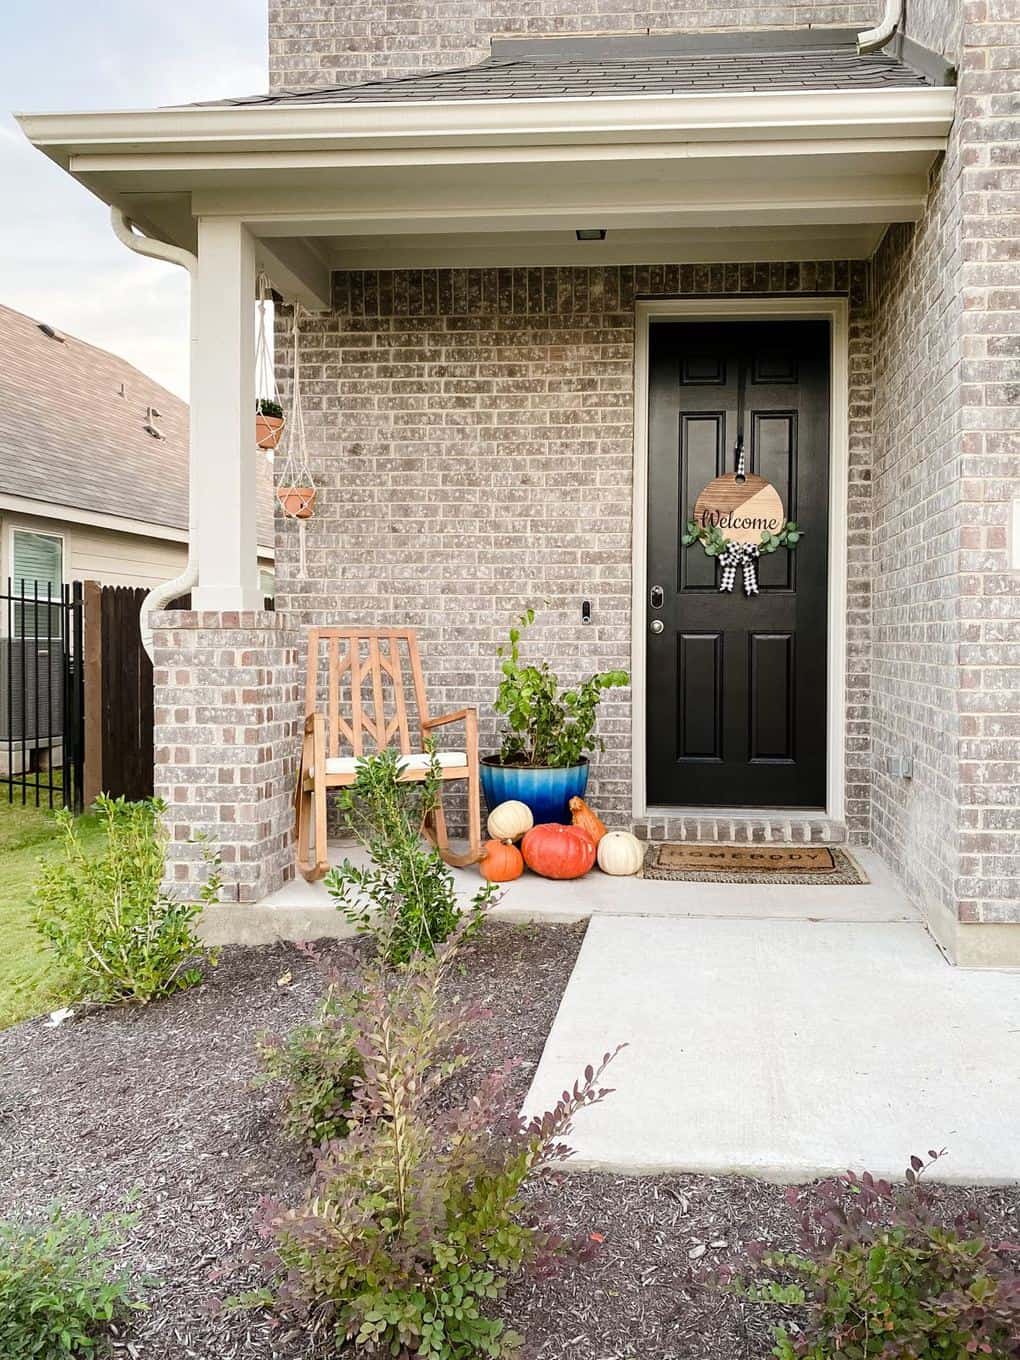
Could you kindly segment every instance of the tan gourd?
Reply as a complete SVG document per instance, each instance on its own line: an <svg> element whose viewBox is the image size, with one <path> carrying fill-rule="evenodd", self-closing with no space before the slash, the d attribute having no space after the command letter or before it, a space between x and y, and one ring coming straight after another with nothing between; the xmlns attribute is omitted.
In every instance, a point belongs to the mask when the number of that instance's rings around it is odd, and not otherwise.
<svg viewBox="0 0 1020 1360"><path fill-rule="evenodd" d="M572 818L572 824L586 832L597 847L607 832L606 826L582 798L575 796L569 800L569 807Z"/></svg>

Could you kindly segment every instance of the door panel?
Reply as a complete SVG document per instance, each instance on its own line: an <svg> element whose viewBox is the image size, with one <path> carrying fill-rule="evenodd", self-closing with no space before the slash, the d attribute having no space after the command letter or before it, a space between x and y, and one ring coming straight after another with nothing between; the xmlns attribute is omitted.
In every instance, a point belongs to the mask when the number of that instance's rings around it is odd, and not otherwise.
<svg viewBox="0 0 1020 1360"><path fill-rule="evenodd" d="M650 340L648 558L648 587L662 586L662 607L647 603L647 624L659 619L664 630L648 634L647 798L652 806L720 806L823 807L825 802L827 541L829 438L829 330L824 322L694 322L652 322ZM773 483L782 496L787 517L798 521L805 533L794 553L783 549L759 561L760 595L746 598L739 575L733 594L719 592L719 567L698 545L683 549L680 539L699 492L715 476L735 469L735 443L742 427L748 469Z"/></svg>
<svg viewBox="0 0 1020 1360"><path fill-rule="evenodd" d="M678 697L679 752L684 759L718 761L722 759L722 651L723 639L720 633L681 633L679 637Z"/></svg>

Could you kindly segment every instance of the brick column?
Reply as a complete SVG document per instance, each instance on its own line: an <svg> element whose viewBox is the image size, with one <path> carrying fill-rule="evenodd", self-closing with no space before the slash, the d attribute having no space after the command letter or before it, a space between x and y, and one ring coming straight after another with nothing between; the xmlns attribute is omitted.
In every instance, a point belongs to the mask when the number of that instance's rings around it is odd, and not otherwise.
<svg viewBox="0 0 1020 1360"><path fill-rule="evenodd" d="M268 612L170 611L154 614L155 790L169 805L168 820L172 836L167 869L168 886L179 896L191 898L205 875L200 837L223 858L223 900L245 903L257 902L293 876L293 792L302 706L297 633L288 626L285 615Z"/></svg>

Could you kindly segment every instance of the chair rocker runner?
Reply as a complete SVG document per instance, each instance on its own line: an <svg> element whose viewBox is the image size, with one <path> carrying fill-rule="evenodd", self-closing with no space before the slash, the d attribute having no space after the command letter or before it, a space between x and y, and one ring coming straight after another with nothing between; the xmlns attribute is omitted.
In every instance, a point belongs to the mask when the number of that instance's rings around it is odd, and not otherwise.
<svg viewBox="0 0 1020 1360"><path fill-rule="evenodd" d="M477 710L470 708L435 717L429 715L416 634L412 630L315 628L309 630L304 733L296 794L297 865L302 875L312 882L327 873L327 790L354 784L358 758L395 745L404 757L402 779L424 781L430 764L424 744L436 730L457 723L464 723L464 749L436 751L442 782L466 782L469 850L461 855L450 849L444 810L440 802L423 829L446 863L459 867L478 862L482 852ZM419 743L412 745L408 700L413 701Z"/></svg>

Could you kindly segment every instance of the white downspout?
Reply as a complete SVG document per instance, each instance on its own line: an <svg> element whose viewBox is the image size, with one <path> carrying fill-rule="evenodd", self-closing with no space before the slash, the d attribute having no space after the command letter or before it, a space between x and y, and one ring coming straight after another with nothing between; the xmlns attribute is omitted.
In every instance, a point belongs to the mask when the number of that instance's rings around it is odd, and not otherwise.
<svg viewBox="0 0 1020 1360"><path fill-rule="evenodd" d="M902 18L904 0L886 0L885 12L882 19L877 26L859 33L857 37L858 52L862 54L881 49L892 37Z"/></svg>
<svg viewBox="0 0 1020 1360"><path fill-rule="evenodd" d="M175 578L157 586L146 595L141 605L139 619L142 644L151 661L153 631L149 623L150 614L194 588L198 582L198 567L193 557L197 534L197 503L195 469L190 463L196 443L192 428L189 443L189 517L187 559L183 572ZM198 257L190 251L140 235L133 230L133 225L123 211L115 207L111 211L111 221L114 233L123 244L140 255L176 264L186 269L190 277L190 328L192 361L194 360L197 324L197 310L194 294Z"/></svg>

